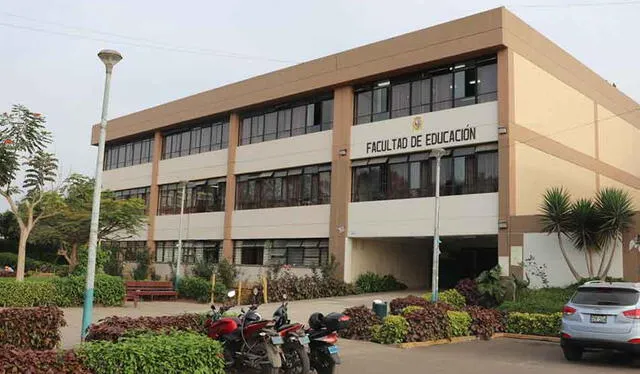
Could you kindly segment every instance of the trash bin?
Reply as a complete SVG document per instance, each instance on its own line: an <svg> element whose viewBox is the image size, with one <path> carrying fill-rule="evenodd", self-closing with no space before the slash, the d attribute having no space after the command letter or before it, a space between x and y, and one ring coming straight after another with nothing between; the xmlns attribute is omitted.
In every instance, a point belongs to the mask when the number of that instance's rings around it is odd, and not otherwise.
<svg viewBox="0 0 640 374"><path fill-rule="evenodd" d="M386 317L388 313L388 307L387 302L383 302L382 300L374 300L372 306L372 310L378 317L382 319Z"/></svg>

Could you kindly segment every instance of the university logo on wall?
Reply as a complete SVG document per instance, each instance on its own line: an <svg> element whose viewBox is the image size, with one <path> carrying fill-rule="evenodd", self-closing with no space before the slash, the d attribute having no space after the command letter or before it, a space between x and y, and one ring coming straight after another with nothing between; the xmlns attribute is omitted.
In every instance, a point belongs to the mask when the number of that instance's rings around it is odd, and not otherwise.
<svg viewBox="0 0 640 374"><path fill-rule="evenodd" d="M418 117L414 117L412 121L412 127L413 131L420 131L423 129L424 121L422 117L420 116L416 116Z"/></svg>

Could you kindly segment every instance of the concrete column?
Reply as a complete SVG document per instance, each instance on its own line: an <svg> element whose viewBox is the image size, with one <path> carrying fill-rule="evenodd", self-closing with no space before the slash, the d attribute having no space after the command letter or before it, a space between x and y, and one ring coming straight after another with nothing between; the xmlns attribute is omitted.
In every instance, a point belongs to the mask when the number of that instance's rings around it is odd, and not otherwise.
<svg viewBox="0 0 640 374"><path fill-rule="evenodd" d="M240 119L238 113L234 113L230 115L229 129L228 152L228 158L226 182L225 201L224 233L223 246L223 255L229 262L233 262L233 256L232 225L233 213L235 206L235 201L236 179L235 173L236 153L238 142Z"/></svg>
<svg viewBox="0 0 640 374"><path fill-rule="evenodd" d="M150 192L148 212L148 221L147 246L150 251L150 255L153 261L155 261L155 243L154 239L155 223L155 219L157 214L159 199L158 177L159 169L159 164L162 154L162 145L163 139L161 131L155 131L152 154L152 171L150 187Z"/></svg>
<svg viewBox="0 0 640 374"><path fill-rule="evenodd" d="M498 235L498 259L503 269L503 274L510 274L512 265L518 264L510 264L510 241L511 223L510 217L515 214L515 160L514 140L509 134L511 125L514 120L514 114L513 105L514 101L513 90L513 53L506 48L499 51L497 55L498 81L498 118L499 126L505 128L506 132L499 134L498 142L499 150L499 186L498 190L499 198L499 222L507 225L507 228L499 228Z"/></svg>
<svg viewBox="0 0 640 374"><path fill-rule="evenodd" d="M334 107L332 151L331 190L331 200L329 245L330 251L335 257L338 263L337 275L344 279L350 277L350 272L345 265L350 263L345 256L345 251L348 228L348 207L351 195L351 177L350 144L351 128L353 124L354 108L354 95L352 87L342 87L334 90Z"/></svg>

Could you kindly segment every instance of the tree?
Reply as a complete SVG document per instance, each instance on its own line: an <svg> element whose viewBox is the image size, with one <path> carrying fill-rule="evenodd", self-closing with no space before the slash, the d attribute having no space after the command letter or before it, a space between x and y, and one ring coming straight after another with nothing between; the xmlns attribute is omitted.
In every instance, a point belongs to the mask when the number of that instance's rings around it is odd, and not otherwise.
<svg viewBox="0 0 640 374"><path fill-rule="evenodd" d="M542 204L540 208L542 213L541 220L543 226L542 231L551 234L556 234L561 252L573 277L578 281L582 278L571 262L564 247L562 240L563 236L568 237L568 233L571 227L571 199L568 191L561 187L552 187L545 192Z"/></svg>
<svg viewBox="0 0 640 374"><path fill-rule="evenodd" d="M66 179L62 189L64 207L59 215L46 219L34 232L32 240L41 243L48 243L59 248L58 253L66 258L72 272L78 264L78 249L88 243L91 219L94 179L78 174L73 174ZM117 200L111 191L102 192L98 236L98 240L122 240L135 234L146 221L145 202L141 199Z"/></svg>
<svg viewBox="0 0 640 374"><path fill-rule="evenodd" d="M562 188L555 187L546 191L543 203L541 207L543 228L544 232L557 234L561 251L574 277L578 280L583 278L575 269L568 257L561 240L562 235L569 237L575 248L584 253L588 278L595 278L606 279L611 268L616 251L618 242L622 241L623 233L630 229L633 223L634 210L629 194L618 188L605 188L598 191L594 199L581 198L572 203L569 193ZM596 253L600 253L600 264L596 270L593 258Z"/></svg>
<svg viewBox="0 0 640 374"><path fill-rule="evenodd" d="M46 184L54 182L56 178L57 160L53 154L45 151L46 146L50 144L52 140L51 133L46 129L44 117L38 113L32 112L22 105L14 105L9 113L3 113L0 118L0 196L4 197L9 204L10 210L15 217L20 231L18 246L18 261L16 273L16 279L20 281L24 280L24 272L27 241L31 232L41 220L53 216L58 213L60 198L55 188L45 189ZM18 174L23 171L25 176L20 189L17 184Z"/></svg>
<svg viewBox="0 0 640 374"><path fill-rule="evenodd" d="M15 215L10 211L6 211L0 214L0 238L4 239L15 240L19 239L19 228Z"/></svg>

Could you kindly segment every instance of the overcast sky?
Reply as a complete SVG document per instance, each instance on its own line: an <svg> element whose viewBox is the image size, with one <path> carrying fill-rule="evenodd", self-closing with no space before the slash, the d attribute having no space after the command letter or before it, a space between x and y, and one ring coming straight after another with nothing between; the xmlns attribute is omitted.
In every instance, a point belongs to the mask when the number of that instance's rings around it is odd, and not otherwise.
<svg viewBox="0 0 640 374"><path fill-rule="evenodd" d="M293 64L391 37L504 5L528 23L634 99L640 102L640 53L636 41L640 1L626 0L634 4L617 5L605 0L515 0L509 3L479 0L436 1L416 0L227 1L207 0L160 1L136 0L79 1L75 0L0 0L0 111L7 111L12 104L22 104L45 115L56 140L52 150L60 157L62 174L77 172L94 175L96 150L89 145L90 125L99 121L105 68L95 55L102 48L117 48L125 58L115 69L109 118L116 117ZM578 6L574 4L599 2L610 3L602 6ZM7 207L2 200L0 210Z"/></svg>

